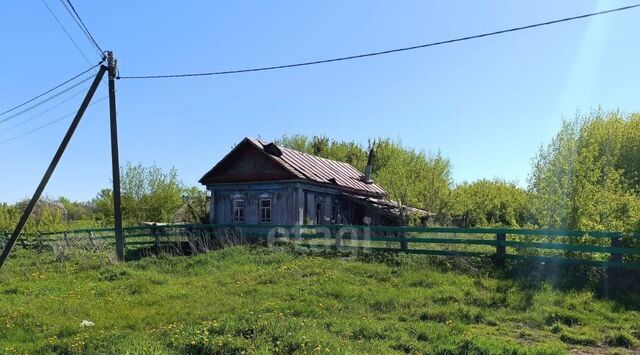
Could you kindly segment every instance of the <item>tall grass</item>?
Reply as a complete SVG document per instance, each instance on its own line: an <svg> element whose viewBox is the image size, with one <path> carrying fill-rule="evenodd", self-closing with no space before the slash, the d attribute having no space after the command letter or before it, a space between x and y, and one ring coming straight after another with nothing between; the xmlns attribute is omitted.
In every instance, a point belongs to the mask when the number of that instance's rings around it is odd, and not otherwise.
<svg viewBox="0 0 640 355"><path fill-rule="evenodd" d="M130 353L147 354L322 353L555 354L575 350L590 353L636 351L640 337L640 304L627 296L602 292L604 284L598 273L593 271L586 278L581 275L586 269L549 269L545 266L513 265L500 269L487 266L488 260L407 256L387 254L363 254L347 259L328 251L305 253L286 247L237 246L189 257L160 255L125 263L114 263L105 249L61 256L57 253L18 250L0 273L0 353ZM80 326L85 319L96 326Z"/></svg>

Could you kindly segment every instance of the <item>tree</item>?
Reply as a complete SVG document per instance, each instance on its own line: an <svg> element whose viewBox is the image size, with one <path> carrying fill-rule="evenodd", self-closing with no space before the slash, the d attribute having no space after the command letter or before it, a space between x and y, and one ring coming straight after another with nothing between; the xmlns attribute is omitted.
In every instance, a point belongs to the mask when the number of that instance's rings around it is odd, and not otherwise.
<svg viewBox="0 0 640 355"><path fill-rule="evenodd" d="M284 136L275 142L286 147L322 157L348 163L360 171L364 171L368 158L368 152L372 147L374 151L373 174L374 180L388 191L388 198L402 205L422 208L437 214L439 223L448 222L448 201L452 183L450 162L439 153L434 155L415 151L389 139L377 139L369 141L369 150L355 142L338 141L322 136L307 137L302 135L293 136ZM402 211L403 219L407 216Z"/></svg>
<svg viewBox="0 0 640 355"><path fill-rule="evenodd" d="M367 160L367 151L361 146L354 142L347 142L334 140L330 139L325 136L317 136L309 137L302 135L295 135L289 136L285 135L279 139L275 140L275 143L288 148L325 158L344 162L348 163L360 170L364 170Z"/></svg>
<svg viewBox="0 0 640 355"><path fill-rule="evenodd" d="M566 122L547 148L542 148L534 160L533 171L530 178L529 186L533 196L534 210L541 226L552 228L565 228L589 230L634 230L640 226L640 114L624 115L617 111L606 112L596 111L586 116L577 116L574 120Z"/></svg>
<svg viewBox="0 0 640 355"><path fill-rule="evenodd" d="M465 228L476 227L504 226L509 227L522 227L532 223L533 219L529 206L529 195L525 190L512 183L500 180L486 180L485 179L459 185L452 191L451 208L452 219L455 225Z"/></svg>
<svg viewBox="0 0 640 355"><path fill-rule="evenodd" d="M97 218L99 222L103 226L110 226L114 225L114 218L113 195L111 189L103 189L98 192L97 196L93 199L92 203L96 206L97 214Z"/></svg>
<svg viewBox="0 0 640 355"><path fill-rule="evenodd" d="M145 222L176 222L176 213L183 204L182 194L185 186L178 180L177 171L173 168L166 172L156 165L146 167L140 164L135 165L128 163L123 170L121 182L122 190L122 201L123 219L126 223L135 225ZM103 189L94 200L103 220L113 222L113 199L111 190Z"/></svg>
<svg viewBox="0 0 640 355"><path fill-rule="evenodd" d="M209 223L208 216L208 197L206 192L197 187L184 188L182 197L184 202L183 206L179 209L177 219L183 222L191 223L195 224L204 223L204 224Z"/></svg>
<svg viewBox="0 0 640 355"><path fill-rule="evenodd" d="M67 220L72 221L91 220L95 215L96 211L96 207L91 201L85 202L76 201L72 201L64 197L58 198L58 202L62 204L66 211Z"/></svg>
<svg viewBox="0 0 640 355"><path fill-rule="evenodd" d="M6 203L0 203L0 232L8 232L12 231L17 223L20 216L20 210L14 206L10 205Z"/></svg>
<svg viewBox="0 0 640 355"><path fill-rule="evenodd" d="M65 228L63 208L58 202L48 198L42 198L37 203L22 233L58 231ZM15 227L23 212L27 206L30 200L22 200L13 205L4 203L0 204L0 231L11 232Z"/></svg>
<svg viewBox="0 0 640 355"><path fill-rule="evenodd" d="M406 206L420 206L419 198L424 181L422 179L427 167L425 155L411 150L404 149L400 144L397 144L387 139L380 139L375 141L374 146L374 153L373 174L375 181L386 189L388 193L387 197L400 205L400 212L403 225L408 222L405 210Z"/></svg>

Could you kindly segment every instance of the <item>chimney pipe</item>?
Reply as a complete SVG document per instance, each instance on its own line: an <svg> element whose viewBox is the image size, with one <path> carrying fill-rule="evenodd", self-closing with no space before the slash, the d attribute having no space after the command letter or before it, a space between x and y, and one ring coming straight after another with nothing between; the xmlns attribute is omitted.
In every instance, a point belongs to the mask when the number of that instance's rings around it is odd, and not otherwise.
<svg viewBox="0 0 640 355"><path fill-rule="evenodd" d="M369 151L367 164L365 168L364 175L364 182L367 183L371 183L373 182L371 178L372 172L372 168L374 157L374 146L373 144Z"/></svg>

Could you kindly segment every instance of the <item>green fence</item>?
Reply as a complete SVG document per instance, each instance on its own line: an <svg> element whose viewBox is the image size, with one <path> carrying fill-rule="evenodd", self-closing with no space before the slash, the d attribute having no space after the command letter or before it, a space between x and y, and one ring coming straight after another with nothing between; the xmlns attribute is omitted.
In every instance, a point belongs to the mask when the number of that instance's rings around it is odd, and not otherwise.
<svg viewBox="0 0 640 355"><path fill-rule="evenodd" d="M168 248L185 244L195 247L203 245L209 248L222 246L226 244L247 243L261 241L270 243L286 241L302 248L326 248L357 252L363 251L396 252L415 254L455 256L490 256L500 259L527 259L550 263L576 264L600 267L621 268L640 270L640 233L631 233L591 231L523 229L488 228L408 227L327 225L309 226L285 225L198 225L179 224L175 225L128 227L124 229L127 248ZM109 246L115 242L113 229L85 229L23 235L17 246L30 248L65 246L70 247L80 244L91 247ZM0 235L0 245L4 240Z"/></svg>

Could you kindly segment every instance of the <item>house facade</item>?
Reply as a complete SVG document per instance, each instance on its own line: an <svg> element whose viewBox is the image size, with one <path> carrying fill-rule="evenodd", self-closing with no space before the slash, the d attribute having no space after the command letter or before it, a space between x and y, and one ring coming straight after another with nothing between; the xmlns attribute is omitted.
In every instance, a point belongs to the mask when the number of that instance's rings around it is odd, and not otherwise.
<svg viewBox="0 0 640 355"><path fill-rule="evenodd" d="M386 191L370 179L370 165L364 174L347 163L330 160L251 138L245 138L229 153L199 180L211 192L210 223L219 224L329 225L333 224L356 225L366 224L377 225L396 225L400 223L397 205L385 199Z"/></svg>

